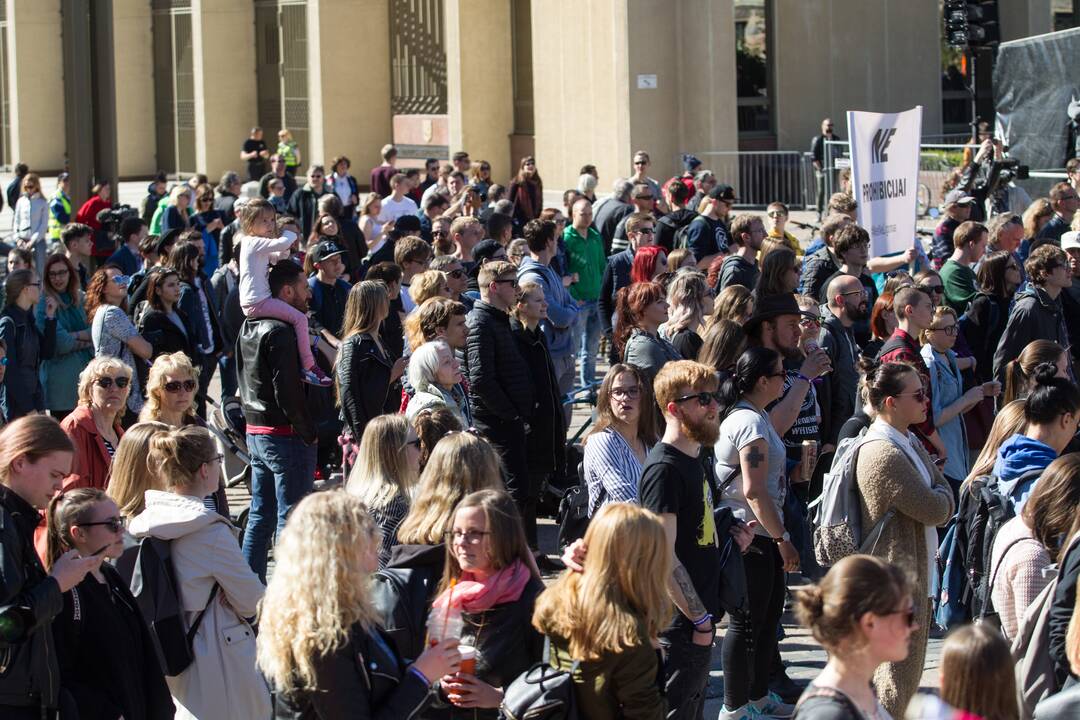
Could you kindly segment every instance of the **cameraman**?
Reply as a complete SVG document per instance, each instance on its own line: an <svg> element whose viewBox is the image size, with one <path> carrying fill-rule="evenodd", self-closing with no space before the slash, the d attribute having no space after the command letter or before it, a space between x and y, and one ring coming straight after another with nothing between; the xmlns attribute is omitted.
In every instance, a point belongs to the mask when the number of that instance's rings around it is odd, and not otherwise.
<svg viewBox="0 0 1080 720"><path fill-rule="evenodd" d="M6 720L55 718L60 699L60 680L51 623L63 607L62 595L81 581L86 574L101 564L103 556L80 557L74 550L65 553L47 575L34 548L34 531L40 520L39 510L46 509L51 498L61 490L63 479L71 472L74 446L55 420L41 414L21 418L7 425L0 434L0 614L4 631L0 636L0 716Z"/></svg>

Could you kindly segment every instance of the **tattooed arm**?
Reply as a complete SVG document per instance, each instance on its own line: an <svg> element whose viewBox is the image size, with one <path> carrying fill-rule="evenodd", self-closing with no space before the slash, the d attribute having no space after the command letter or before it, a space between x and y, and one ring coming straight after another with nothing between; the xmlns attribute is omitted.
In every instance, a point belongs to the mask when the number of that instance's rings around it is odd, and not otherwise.
<svg viewBox="0 0 1080 720"><path fill-rule="evenodd" d="M739 449L743 492L747 502L759 523L773 539L780 539L786 531L782 518L777 510L768 490L768 446L765 439L760 438ZM786 540L778 543L778 548L786 571L792 572L798 569L798 553L790 541Z"/></svg>
<svg viewBox="0 0 1080 720"><path fill-rule="evenodd" d="M702 617L707 611L702 601L699 597L688 573L675 554L675 546L677 530L676 515L669 513L665 513L660 515L664 526L669 551L672 558L672 572L668 580L669 595L679 611L688 619L692 621Z"/></svg>

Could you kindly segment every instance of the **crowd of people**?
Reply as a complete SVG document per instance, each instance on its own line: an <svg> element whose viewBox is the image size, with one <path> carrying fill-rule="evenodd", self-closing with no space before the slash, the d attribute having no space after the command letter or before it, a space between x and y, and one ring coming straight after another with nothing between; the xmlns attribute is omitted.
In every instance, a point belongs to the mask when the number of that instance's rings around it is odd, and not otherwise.
<svg viewBox="0 0 1080 720"><path fill-rule="evenodd" d="M525 157L506 186L465 152L406 169L390 144L368 178L356 179L346 156L302 169L301 149L284 129L273 152L255 127L240 153L247 174L152 180L139 208L117 205L107 182L75 211L66 174L46 202L39 177L21 165L6 198L15 210L0 324L0 713L6 718L492 718L522 694L518 678L539 664L568 677L582 718L701 718L722 620L723 720L897 718L932 701L917 696L932 626L950 629L941 660L941 702L983 720L1072 717L1079 705L1080 621L1074 621L1080 563L1079 390L1074 369L1080 347L1080 166L1022 215L991 213L960 186L949 191L932 246L877 258L850 194L822 198L820 234L806 247L787 231L789 208L775 201L761 214L734 212L738 193L687 155L684 173L659 183L645 151L601 199L594 165L549 208L535 158ZM789 679L780 649L784 608L798 574L797 615L829 653L829 663L806 689ZM250 507L229 507L222 461L237 450L207 415L233 397L240 405ZM827 557L816 507L841 481L849 482L854 544ZM559 560L541 551L538 524L559 495L588 521ZM990 498L1002 522L980 540L984 557L951 550ZM596 406L580 447L568 442L573 397ZM1049 667L1034 691L1016 667ZM175 607L170 631L157 589L167 585ZM168 584L150 570L156 553L167 554ZM1031 607L1042 608L1045 628L1032 630Z"/></svg>

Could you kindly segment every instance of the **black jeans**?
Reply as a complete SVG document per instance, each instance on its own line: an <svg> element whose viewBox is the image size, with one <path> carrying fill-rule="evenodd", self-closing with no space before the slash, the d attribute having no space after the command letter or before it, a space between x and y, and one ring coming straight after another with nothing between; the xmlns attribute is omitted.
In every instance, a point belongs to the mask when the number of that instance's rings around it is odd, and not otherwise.
<svg viewBox="0 0 1080 720"><path fill-rule="evenodd" d="M750 700L757 700L767 694L771 664L779 642L777 632L783 612L785 589L783 565L777 544L768 538L756 535L749 551L743 558L748 591L748 612L732 615L723 641L722 660L724 679L724 705L730 709L740 708Z"/></svg>
<svg viewBox="0 0 1080 720"><path fill-rule="evenodd" d="M475 426L489 442L500 456L504 467L506 490L514 500L523 518L528 510L530 490L530 484L526 451L526 434L523 420L507 421L481 415L474 415ZM535 519L535 493L534 491L533 515Z"/></svg>
<svg viewBox="0 0 1080 720"><path fill-rule="evenodd" d="M703 646L692 643L693 627L679 612L673 626L660 633L659 641L666 654L665 672L665 691L668 705L667 720L702 720L705 700L705 694L711 663L712 645Z"/></svg>

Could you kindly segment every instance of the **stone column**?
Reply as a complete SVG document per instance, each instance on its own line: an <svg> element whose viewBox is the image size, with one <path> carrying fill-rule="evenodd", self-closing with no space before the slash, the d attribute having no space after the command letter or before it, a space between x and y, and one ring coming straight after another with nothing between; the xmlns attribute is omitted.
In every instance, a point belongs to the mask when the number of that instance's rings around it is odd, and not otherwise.
<svg viewBox="0 0 1080 720"><path fill-rule="evenodd" d="M65 162L65 112L63 74L61 70L63 50L60 0L7 0L8 83L12 146L9 153L13 163L26 162L32 171L48 173L63 169Z"/></svg>
<svg viewBox="0 0 1080 720"><path fill-rule="evenodd" d="M251 0L192 0L192 13L196 132L196 167L214 182L226 170L235 170L246 180L246 166L240 158L242 144L257 121L257 94L255 68L254 6Z"/></svg>
<svg viewBox="0 0 1080 720"><path fill-rule="evenodd" d="M144 0L113 0L114 56L116 98L116 134L119 173L121 177L148 176L157 172L156 157L152 16L150 4Z"/></svg>
<svg viewBox="0 0 1080 720"><path fill-rule="evenodd" d="M333 171L329 166L332 156L346 155L351 159L353 174L360 185L367 185L369 170L380 163L379 149L392 140L390 103L389 48L389 9L386 0L308 0L307 20L308 36L308 75L310 150L305 149L305 159L325 163L328 174Z"/></svg>

